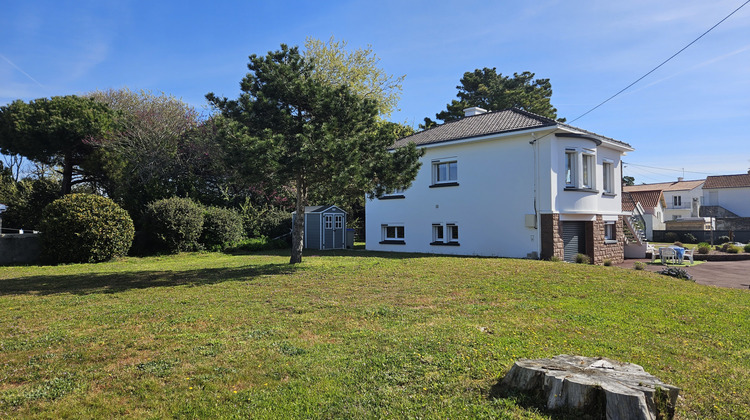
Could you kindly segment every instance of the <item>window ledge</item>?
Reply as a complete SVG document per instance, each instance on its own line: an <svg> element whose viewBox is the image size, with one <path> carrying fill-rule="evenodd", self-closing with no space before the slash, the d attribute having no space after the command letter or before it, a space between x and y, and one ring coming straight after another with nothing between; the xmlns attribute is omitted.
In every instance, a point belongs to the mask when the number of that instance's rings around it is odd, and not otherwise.
<svg viewBox="0 0 750 420"><path fill-rule="evenodd" d="M384 241L380 241L379 244L386 244L401 245L405 245L405 241L403 240L382 240Z"/></svg>
<svg viewBox="0 0 750 420"><path fill-rule="evenodd" d="M439 246L460 246L460 243L458 242L431 242L430 245Z"/></svg>
<svg viewBox="0 0 750 420"><path fill-rule="evenodd" d="M443 183L438 183L430 185L429 188L452 187L455 186L459 186L459 183L457 182L445 182Z"/></svg>
<svg viewBox="0 0 750 420"><path fill-rule="evenodd" d="M565 187L564 191L575 191L580 192L593 193L598 194L599 192L598 190L594 189L585 188L569 187Z"/></svg>
<svg viewBox="0 0 750 420"><path fill-rule="evenodd" d="M619 242L616 240L605 240L604 243L607 244L616 244Z"/></svg>
<svg viewBox="0 0 750 420"><path fill-rule="evenodd" d="M405 195L389 195L385 196L379 197L380 200L384 200L399 199L404 199L405 197Z"/></svg>
<svg viewBox="0 0 750 420"><path fill-rule="evenodd" d="M614 193L603 192L602 195L602 196L609 197L615 197L618 195Z"/></svg>

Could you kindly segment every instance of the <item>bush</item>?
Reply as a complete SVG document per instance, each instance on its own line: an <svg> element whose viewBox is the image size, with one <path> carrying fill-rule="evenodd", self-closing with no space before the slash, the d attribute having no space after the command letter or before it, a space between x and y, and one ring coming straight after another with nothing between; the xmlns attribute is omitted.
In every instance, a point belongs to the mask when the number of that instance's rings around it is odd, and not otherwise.
<svg viewBox="0 0 750 420"><path fill-rule="evenodd" d="M744 252L749 253L750 253L750 243L749 243L744 246Z"/></svg>
<svg viewBox="0 0 750 420"><path fill-rule="evenodd" d="M679 236L677 233L673 232L667 232L666 234L665 232L664 238L665 242L674 242L679 240Z"/></svg>
<svg viewBox="0 0 750 420"><path fill-rule="evenodd" d="M725 235L718 237L718 243L722 243L720 244L726 243L731 241L730 237L726 235Z"/></svg>
<svg viewBox="0 0 750 420"><path fill-rule="evenodd" d="M54 263L99 262L125 255L133 242L134 232L133 223L128 213L108 198L90 194L70 194L52 202L43 209L41 225L42 231L41 242L43 259Z"/></svg>
<svg viewBox="0 0 750 420"><path fill-rule="evenodd" d="M200 241L207 249L219 251L240 241L244 235L244 229L241 217L236 211L229 209L211 206L205 209L203 228Z"/></svg>
<svg viewBox="0 0 750 420"><path fill-rule="evenodd" d="M678 278L678 279L689 280L693 280L692 276L688 272L683 269L674 267L670 267L662 270L658 272L660 274Z"/></svg>
<svg viewBox="0 0 750 420"><path fill-rule="evenodd" d="M739 247L732 244L726 247L725 252L734 254L738 254L740 252L740 248Z"/></svg>
<svg viewBox="0 0 750 420"><path fill-rule="evenodd" d="M702 243L697 244L697 252L700 254L710 254L711 245L705 242L700 242Z"/></svg>
<svg viewBox="0 0 750 420"><path fill-rule="evenodd" d="M684 247L684 244L682 242L676 241L675 241L673 245L680 247Z"/></svg>
<svg viewBox="0 0 750 420"><path fill-rule="evenodd" d="M724 252L728 252L729 247L733 246L735 245L731 242L726 242L722 244L719 249Z"/></svg>
<svg viewBox="0 0 750 420"><path fill-rule="evenodd" d="M635 262L634 265L634 269L637 270L645 270L646 266L646 263L642 262Z"/></svg>
<svg viewBox="0 0 750 420"><path fill-rule="evenodd" d="M172 253L184 251L191 251L200 249L199 241L204 223L204 212L200 206L188 198L173 198L158 200L149 204L144 215L143 225L156 250Z"/></svg>
<svg viewBox="0 0 750 420"><path fill-rule="evenodd" d="M588 255L578 253L575 258L575 262L579 264L590 264L590 258Z"/></svg>
<svg viewBox="0 0 750 420"><path fill-rule="evenodd" d="M244 239L234 246L226 248L225 252L249 251L250 252L267 250L282 249L289 248L288 242L280 239L269 239L265 237L256 238Z"/></svg>
<svg viewBox="0 0 750 420"><path fill-rule="evenodd" d="M698 240L696 236L690 233L686 233L682 235L682 241L686 243L690 243L693 244L698 242Z"/></svg>
<svg viewBox="0 0 750 420"><path fill-rule="evenodd" d="M603 266L612 266L612 262L611 259L607 259L603 260Z"/></svg>
<svg viewBox="0 0 750 420"><path fill-rule="evenodd" d="M548 261L553 262L561 262L562 260L562 259L556 256L553 256L549 257Z"/></svg>

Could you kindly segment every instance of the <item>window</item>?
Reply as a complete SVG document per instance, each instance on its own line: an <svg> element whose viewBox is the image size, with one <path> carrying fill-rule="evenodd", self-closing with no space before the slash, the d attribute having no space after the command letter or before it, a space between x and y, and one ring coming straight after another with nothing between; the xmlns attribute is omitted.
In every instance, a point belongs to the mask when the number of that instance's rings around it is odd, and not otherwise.
<svg viewBox="0 0 750 420"><path fill-rule="evenodd" d="M450 246L459 246L458 237L458 226L454 223L441 224L435 222L432 226L432 240L431 245Z"/></svg>
<svg viewBox="0 0 750 420"><path fill-rule="evenodd" d="M614 194L614 182L613 184L614 176L614 167L613 162L605 161L603 163L603 188L604 192L610 194Z"/></svg>
<svg viewBox="0 0 750 420"><path fill-rule="evenodd" d="M566 150L566 165L565 178L567 187L576 187L576 169L577 153L573 150Z"/></svg>
<svg viewBox="0 0 750 420"><path fill-rule="evenodd" d="M595 187L594 175L595 171L595 156L590 154L582 154L582 182L581 187L588 189L594 189Z"/></svg>
<svg viewBox="0 0 750 420"><path fill-rule="evenodd" d="M459 234L458 226L455 224L447 224L446 227L447 227L448 235L448 242L458 242Z"/></svg>
<svg viewBox="0 0 750 420"><path fill-rule="evenodd" d="M334 228L337 229L342 229L343 227L343 215L335 215L335 223Z"/></svg>
<svg viewBox="0 0 750 420"><path fill-rule="evenodd" d="M610 222L605 222L604 226L605 240L606 243L610 243L615 242L617 241L616 234L616 222L612 221Z"/></svg>
<svg viewBox="0 0 750 420"><path fill-rule="evenodd" d="M676 196L678 195L674 196L673 197L673 206L676 208L681 207L682 203L681 202L681 196Z"/></svg>
<svg viewBox="0 0 750 420"><path fill-rule="evenodd" d="M457 160L434 160L432 163L432 183L431 187L442 186L453 186L457 185L458 177Z"/></svg>
<svg viewBox="0 0 750 420"><path fill-rule="evenodd" d="M331 215L325 215L324 218L324 228L327 229L332 229L333 225L333 216Z"/></svg>
<svg viewBox="0 0 750 420"><path fill-rule="evenodd" d="M405 244L404 237L405 239L405 229L403 225L382 224L381 226L382 234L381 232L382 237L381 244Z"/></svg>
<svg viewBox="0 0 750 420"><path fill-rule="evenodd" d="M432 226L433 240L432 242L444 242L444 229L443 225L439 224L433 224Z"/></svg>
<svg viewBox="0 0 750 420"><path fill-rule="evenodd" d="M595 190L596 186L595 180L596 164L596 157L593 150L586 150L582 151L575 149L566 149L565 154L565 189L588 190Z"/></svg>

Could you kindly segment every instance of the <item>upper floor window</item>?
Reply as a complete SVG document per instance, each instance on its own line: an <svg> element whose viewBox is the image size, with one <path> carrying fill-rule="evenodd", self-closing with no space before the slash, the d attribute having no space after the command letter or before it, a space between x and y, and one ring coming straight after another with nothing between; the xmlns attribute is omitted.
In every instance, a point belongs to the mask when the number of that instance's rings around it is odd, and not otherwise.
<svg viewBox="0 0 750 420"><path fill-rule="evenodd" d="M576 187L576 173L577 153L573 150L566 150L566 160L565 181L567 187Z"/></svg>
<svg viewBox="0 0 750 420"><path fill-rule="evenodd" d="M673 197L673 203L674 207L681 207L682 203L681 200L681 196L676 195L674 196Z"/></svg>
<svg viewBox="0 0 750 420"><path fill-rule="evenodd" d="M582 154L582 180L581 187L589 189L595 189L595 156L591 154Z"/></svg>
<svg viewBox="0 0 750 420"><path fill-rule="evenodd" d="M614 189L614 167L613 162L607 161L603 161L603 188L604 192L610 194L614 194L615 190Z"/></svg>
<svg viewBox="0 0 750 420"><path fill-rule="evenodd" d="M456 159L441 159L432 161L432 186L443 185L457 185L458 177L458 164Z"/></svg>

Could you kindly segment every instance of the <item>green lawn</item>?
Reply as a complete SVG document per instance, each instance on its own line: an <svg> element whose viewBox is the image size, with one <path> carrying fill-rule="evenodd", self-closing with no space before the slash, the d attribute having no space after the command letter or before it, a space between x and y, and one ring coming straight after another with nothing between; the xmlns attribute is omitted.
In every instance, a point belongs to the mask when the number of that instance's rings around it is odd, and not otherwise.
<svg viewBox="0 0 750 420"><path fill-rule="evenodd" d="M490 399L491 388L517 358L537 358L563 354L603 356L640 365L664 381L682 388L677 418L750 418L750 291L712 288L652 273L619 268L520 260L383 254L355 251L334 253L308 252L301 266L288 266L288 255L227 255L210 253L123 260L104 264L49 267L0 267L0 417L79 418L336 418L546 418L550 416L524 397Z"/></svg>

